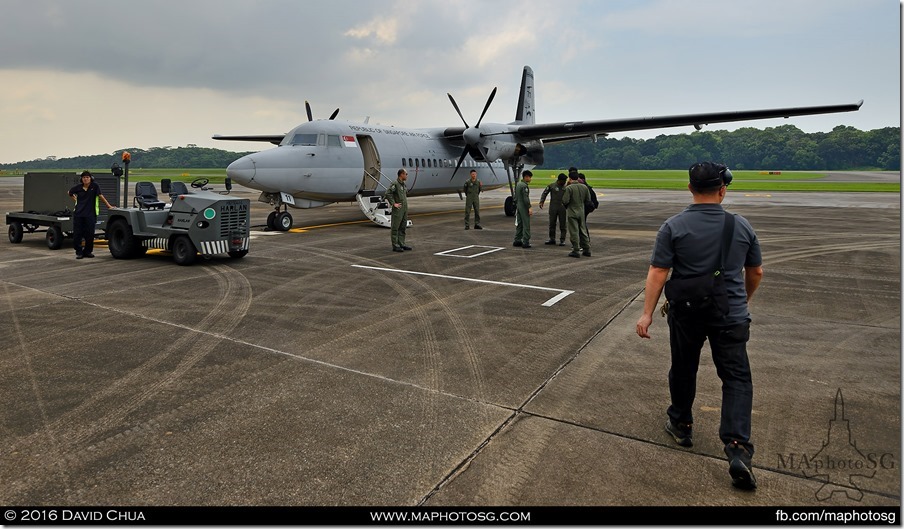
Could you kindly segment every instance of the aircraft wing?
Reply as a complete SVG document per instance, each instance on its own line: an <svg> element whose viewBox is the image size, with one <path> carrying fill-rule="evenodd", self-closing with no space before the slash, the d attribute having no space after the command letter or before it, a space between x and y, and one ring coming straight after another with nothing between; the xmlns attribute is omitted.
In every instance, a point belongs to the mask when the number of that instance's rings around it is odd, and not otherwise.
<svg viewBox="0 0 904 529"><path fill-rule="evenodd" d="M524 140L542 140L546 143L561 142L598 135L620 132L693 125L698 128L708 124L773 118L785 118L796 116L856 111L864 104L862 100L854 104L801 107L789 108L740 111L637 118L526 125L517 126L512 132Z"/></svg>
<svg viewBox="0 0 904 529"><path fill-rule="evenodd" d="M211 138L215 140L234 141L264 142L268 142L277 145L279 145L285 136L285 134L281 134L279 135L252 135L230 136L215 135Z"/></svg>

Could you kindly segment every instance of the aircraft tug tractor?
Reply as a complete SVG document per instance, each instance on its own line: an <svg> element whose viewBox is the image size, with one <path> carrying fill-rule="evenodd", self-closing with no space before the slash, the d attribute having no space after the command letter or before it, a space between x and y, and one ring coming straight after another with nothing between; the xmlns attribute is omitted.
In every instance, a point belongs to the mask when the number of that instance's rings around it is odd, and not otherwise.
<svg viewBox="0 0 904 529"><path fill-rule="evenodd" d="M176 263L180 265L192 265L199 254L204 257L225 253L234 258L243 258L249 252L250 200L227 197L204 188L207 183L206 178L193 181L191 192L180 182L173 182L173 190L163 189L172 198L169 204L158 200L152 183L144 182L137 185L132 208L110 210L105 227L109 248L113 257L119 259L129 259L143 256L148 249L159 249L171 252ZM145 192L140 188L140 184L150 184Z"/></svg>

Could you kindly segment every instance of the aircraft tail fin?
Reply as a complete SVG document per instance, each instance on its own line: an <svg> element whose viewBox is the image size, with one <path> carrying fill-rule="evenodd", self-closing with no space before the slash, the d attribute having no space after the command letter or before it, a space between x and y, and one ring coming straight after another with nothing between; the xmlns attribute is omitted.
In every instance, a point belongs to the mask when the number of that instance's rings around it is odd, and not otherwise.
<svg viewBox="0 0 904 529"><path fill-rule="evenodd" d="M518 107L516 112L515 123L519 124L530 125L535 124L534 91L534 77L532 69L526 65L523 70Z"/></svg>

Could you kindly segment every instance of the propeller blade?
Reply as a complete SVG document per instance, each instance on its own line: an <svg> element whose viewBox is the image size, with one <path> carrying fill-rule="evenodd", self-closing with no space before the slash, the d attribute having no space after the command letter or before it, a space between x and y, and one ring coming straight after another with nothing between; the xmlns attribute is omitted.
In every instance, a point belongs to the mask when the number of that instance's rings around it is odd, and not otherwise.
<svg viewBox="0 0 904 529"><path fill-rule="evenodd" d="M332 114L329 118L329 120L334 120L338 114L339 113L339 109L337 108Z"/></svg>
<svg viewBox="0 0 904 529"><path fill-rule="evenodd" d="M483 111L477 123L476 127L480 128L479 127L482 120L487 111L491 104L495 96L497 91L495 86L490 95Z"/></svg>
<svg viewBox="0 0 904 529"><path fill-rule="evenodd" d="M308 101L305 101L305 103L306 111L309 122L313 121L313 117L311 107Z"/></svg>
<svg viewBox="0 0 904 529"><path fill-rule="evenodd" d="M461 166L465 157L466 157L468 153L468 150L467 145L464 149L462 154L451 177L450 178L450 183L454 178L454 177L458 170Z"/></svg>
<svg viewBox="0 0 904 529"><path fill-rule="evenodd" d="M494 177L494 181L496 178L496 174L491 163L488 160L487 163Z"/></svg>
<svg viewBox="0 0 904 529"><path fill-rule="evenodd" d="M457 104L451 94L447 93L448 96L455 109L462 120L466 128L469 128L469 126L465 120Z"/></svg>

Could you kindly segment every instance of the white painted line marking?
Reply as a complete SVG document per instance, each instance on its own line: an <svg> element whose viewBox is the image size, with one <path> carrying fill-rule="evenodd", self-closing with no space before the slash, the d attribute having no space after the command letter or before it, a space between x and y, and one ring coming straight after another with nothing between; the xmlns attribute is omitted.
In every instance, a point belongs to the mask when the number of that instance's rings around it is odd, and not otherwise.
<svg viewBox="0 0 904 529"><path fill-rule="evenodd" d="M441 278L450 279L502 286L506 286L547 291L560 292L541 305L549 308L575 291L553 288L518 284L478 279L444 275L404 270L360 265L350 265L354 267L382 271Z"/></svg>
<svg viewBox="0 0 904 529"><path fill-rule="evenodd" d="M463 247L459 248L436 253L433 255L443 256L463 258L472 258L492 253L498 251L505 249L501 247L495 247L475 245L470 245ZM490 250L471 255L453 255L453 253L463 250L471 249L472 248L487 248Z"/></svg>

